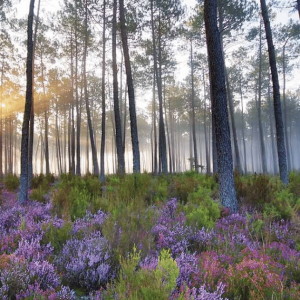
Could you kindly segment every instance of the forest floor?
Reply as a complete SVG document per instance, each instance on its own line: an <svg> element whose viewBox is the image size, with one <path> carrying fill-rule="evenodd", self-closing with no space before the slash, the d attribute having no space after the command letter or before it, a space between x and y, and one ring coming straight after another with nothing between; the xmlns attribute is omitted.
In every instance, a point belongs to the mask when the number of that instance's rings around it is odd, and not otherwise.
<svg viewBox="0 0 300 300"><path fill-rule="evenodd" d="M187 172L165 176L154 176L149 174L117 176L109 175L103 185L92 175L80 177L63 174L58 180L51 176L36 176L33 180L30 201L21 206L18 201L18 178L10 174L0 186L0 299L89 299L93 300L106 299L204 299L208 300L227 299L300 299L300 173L290 173L290 186L284 186L277 177L264 175L234 176L240 209L238 214L232 214L219 203L218 184L214 177Z"/></svg>

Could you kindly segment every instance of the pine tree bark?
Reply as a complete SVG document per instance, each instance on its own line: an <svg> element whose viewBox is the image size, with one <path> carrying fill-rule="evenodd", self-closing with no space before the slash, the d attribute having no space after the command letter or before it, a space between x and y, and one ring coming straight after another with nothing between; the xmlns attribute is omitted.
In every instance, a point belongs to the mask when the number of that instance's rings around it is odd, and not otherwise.
<svg viewBox="0 0 300 300"><path fill-rule="evenodd" d="M261 154L262 170L265 175L267 172L266 156L265 149L265 145L264 141L262 124L261 111L261 98L262 90L261 92L262 80L262 54L261 35L261 25L260 23L259 50L259 69L258 88L258 101L257 105L258 119L258 125L260 142Z"/></svg>
<svg viewBox="0 0 300 300"><path fill-rule="evenodd" d="M138 134L137 123L135 103L135 99L133 81L130 59L129 54L129 49L128 45L127 32L125 21L124 0L119 0L120 21L121 29L121 34L123 50L125 64L127 81L128 92L129 108L131 131L132 148L133 154L133 173L140 173L140 156L139 145Z"/></svg>
<svg viewBox="0 0 300 300"><path fill-rule="evenodd" d="M27 52L26 77L27 82L26 89L26 94L24 115L22 129L21 152L21 166L20 187L20 191L19 200L21 204L25 203L28 199L28 151L29 125L30 117L32 102L33 85L32 78L33 72L32 68L33 54L33 27L34 5L35 0L31 0L30 5L28 19L28 29Z"/></svg>
<svg viewBox="0 0 300 300"><path fill-rule="evenodd" d="M194 160L195 166L195 170L198 174L199 170L198 155L197 149L196 130L195 111L195 99L194 80L194 71L193 52L193 47L192 38L190 41L191 45L190 54L191 76L191 103L192 123L192 128L193 140Z"/></svg>
<svg viewBox="0 0 300 300"><path fill-rule="evenodd" d="M33 171L33 157L34 137L34 93L32 93L32 104L31 108L30 125L29 146L29 151L28 149L29 154L28 161L28 187L30 190L32 185ZM39 22L40 2L40 0L39 0L35 27L33 41L33 45L32 74L33 77L32 82L33 87L34 85L34 71L35 51L37 39L37 34Z"/></svg>
<svg viewBox="0 0 300 300"><path fill-rule="evenodd" d="M85 27L85 39L83 59L84 59L83 63L84 91L86 107L88 125L90 138L91 148L92 152L93 170L94 174L99 176L99 168L97 158L97 152L95 143L94 132L91 119L91 114L90 112L89 101L87 84L86 67L87 50L89 34L88 33L88 19L87 21L88 16L87 15L88 11L87 4L87 0L85 2L85 19L84 23Z"/></svg>
<svg viewBox="0 0 300 300"><path fill-rule="evenodd" d="M242 83L240 79L239 84L241 100L242 116L242 137L243 141L244 159L244 171L246 175L248 173L247 166L247 152L245 142L245 126L244 113L243 98L242 87Z"/></svg>
<svg viewBox="0 0 300 300"><path fill-rule="evenodd" d="M284 142L284 128L283 123L281 106L280 97L280 92L278 75L276 63L275 49L274 47L271 29L266 2L265 0L260 0L262 13L263 18L265 27L267 43L268 44L269 60L271 70L273 86L273 91L274 107L276 127L277 145L278 158L279 166L280 178L285 185L289 183L286 153Z"/></svg>
<svg viewBox="0 0 300 300"><path fill-rule="evenodd" d="M233 137L233 142L235 151L236 165L239 174L243 174L243 171L241 165L240 158L240 154L238 145L236 128L235 121L233 103L233 99L229 83L226 67L225 69L225 75L227 91L228 100L230 113L232 129Z"/></svg>
<svg viewBox="0 0 300 300"><path fill-rule="evenodd" d="M166 146L166 141L164 121L163 116L162 93L162 89L161 66L161 28L160 15L159 17L158 50L158 58L157 55L157 50L155 37L154 26L154 17L153 4L153 0L151 0L151 16L152 38L153 55L154 63L154 67L156 78L157 87L159 102L159 163L160 169L165 175L168 171L167 159Z"/></svg>
<svg viewBox="0 0 300 300"><path fill-rule="evenodd" d="M276 154L274 138L273 121L274 114L272 111L271 105L271 101L270 82L270 75L269 73L268 88L268 103L269 121L271 139L271 143L273 160L273 170L274 174L278 174L278 161L276 158Z"/></svg>
<svg viewBox="0 0 300 300"><path fill-rule="evenodd" d="M290 148L288 136L287 125L287 114L286 95L286 62L285 51L288 40L289 39L287 39L284 44L283 49L283 53L282 58L283 62L283 96L284 122L284 129L285 139L286 151L288 168L288 172L290 172L292 168L291 167L291 161Z"/></svg>
<svg viewBox="0 0 300 300"><path fill-rule="evenodd" d="M103 0L103 27L102 40L103 44L102 55L102 95L101 93L102 101L102 117L101 136L101 140L100 161L100 181L103 182L105 181L105 166L104 162L105 158L105 133L106 127L105 129L106 123L106 111L105 102L106 104L105 97L105 68L106 58L105 54L106 48L106 38L105 34L106 26L106 0Z"/></svg>
<svg viewBox="0 0 300 300"><path fill-rule="evenodd" d="M116 133L116 144L118 164L118 173L122 176L125 172L125 162L123 150L122 137L122 127L121 122L119 105L118 88L117 70L116 53L116 42L117 20L116 22L117 14L117 0L114 0L113 5L112 31L112 58L113 80L113 91L114 105L114 109Z"/></svg>
<svg viewBox="0 0 300 300"><path fill-rule="evenodd" d="M216 142L218 158L219 177L220 187L220 195L222 203L225 207L229 208L231 212L237 212L238 206L234 184L232 155L230 137L230 133L228 115L226 96L225 75L225 71L221 45L220 33L217 24L217 0L205 0L204 5L204 16L206 32L206 36L211 74L212 106L212 114L215 121L215 126Z"/></svg>

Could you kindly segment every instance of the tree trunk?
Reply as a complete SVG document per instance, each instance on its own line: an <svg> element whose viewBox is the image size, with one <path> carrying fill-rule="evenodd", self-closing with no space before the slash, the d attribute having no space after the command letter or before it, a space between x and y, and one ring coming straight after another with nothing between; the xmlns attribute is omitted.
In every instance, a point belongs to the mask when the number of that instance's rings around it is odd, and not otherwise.
<svg viewBox="0 0 300 300"><path fill-rule="evenodd" d="M191 45L190 54L191 74L191 103L192 123L192 129L194 152L194 158L195 170L197 173L199 172L198 167L199 169L198 156L197 148L196 131L195 111L195 100L194 81L194 74L193 55L193 47L192 38L190 41Z"/></svg>
<svg viewBox="0 0 300 300"><path fill-rule="evenodd" d="M87 0L86 0L85 5L85 19L84 23L85 27L85 45L84 43L83 65L84 89L86 108L88 125L90 137L91 148L92 152L93 170L94 174L99 176L99 168L97 158L97 152L94 137L94 131L92 125L90 109L89 105L89 101L87 85L86 66L87 51L88 41L89 36L88 33L88 25L87 21L88 15Z"/></svg>
<svg viewBox="0 0 300 300"><path fill-rule="evenodd" d="M33 61L33 42L32 38L33 34L33 26L34 4L34 0L30 0L30 5L28 19L28 30L27 53L26 76L27 81L26 90L26 97L24 115L22 129L21 154L21 165L20 188L20 192L19 199L20 203L25 203L28 199L28 145L29 129L29 125L32 101L33 85L32 79L33 77L32 63Z"/></svg>
<svg viewBox="0 0 300 300"><path fill-rule="evenodd" d="M81 174L81 103L82 105L81 97L79 101L78 88L78 40L77 33L78 27L77 29L78 24L77 13L77 1L75 1L76 12L75 21L75 86L76 108L76 114L77 112L76 122L77 126L76 127L77 131L76 134L76 173L79 177ZM71 144L72 150L72 173L75 174L75 132L73 135L73 130L72 132L72 140ZM72 130L74 129L75 126L73 124Z"/></svg>
<svg viewBox="0 0 300 300"><path fill-rule="evenodd" d="M153 0L151 0L151 15L152 33L153 51L154 67L156 78L159 102L159 152L160 164L162 173L166 174L168 170L167 161L166 144L165 129L163 117L162 94L162 88L161 69L158 65L158 62L161 67L161 47L160 43L161 37L161 28L160 15L159 17L159 21L158 54L158 59L157 57L156 48L155 33L154 31Z"/></svg>
<svg viewBox="0 0 300 300"><path fill-rule="evenodd" d="M153 157L154 155L154 160L153 164L154 166L153 171L154 175L157 175L158 168L157 163L157 135L156 118L156 109L155 92L155 83L156 77L155 72L154 70L153 79L153 96L152 105L153 117L152 119L154 131L154 152Z"/></svg>
<svg viewBox="0 0 300 300"><path fill-rule="evenodd" d="M287 115L286 96L286 72L285 57L285 53L286 45L288 41L288 39L287 39L283 47L283 58L282 56L283 64L283 98L284 122L284 130L285 138L286 152L288 168L288 172L292 171L291 170L291 163L290 148L288 136L287 125Z"/></svg>
<svg viewBox="0 0 300 300"><path fill-rule="evenodd" d="M106 19L105 21L106 15L106 0L103 0L103 31L102 38L103 42L102 65L102 117L101 138L101 142L100 163L100 181L103 182L105 181L105 166L104 162L105 158L105 127L106 123L105 96L105 67L106 59L105 55L106 47L106 39L105 35L106 25Z"/></svg>
<svg viewBox="0 0 300 300"><path fill-rule="evenodd" d="M261 96L262 90L261 92L262 78L262 54L261 35L261 23L260 25L260 29L259 54L259 69L258 88L258 102L257 106L258 118L258 123L259 133L260 143L261 153L262 167L263 173L266 174L267 172L266 155L265 150L265 146L264 141L262 124L261 111Z"/></svg>
<svg viewBox="0 0 300 300"><path fill-rule="evenodd" d="M140 173L140 156L139 145L138 134L136 114L135 101L134 89L133 82L129 52L127 36L127 32L125 22L124 4L124 0L119 0L120 19L121 27L121 33L123 49L124 57L126 72L128 92L129 108L131 131L132 148L133 154L133 173Z"/></svg>
<svg viewBox="0 0 300 300"><path fill-rule="evenodd" d="M269 73L268 90L268 107L270 128L271 142L272 151L273 161L273 170L274 174L278 174L278 161L276 158L276 154L274 138L273 124L273 120L274 114L272 111L271 105L271 101L270 82L270 75Z"/></svg>
<svg viewBox="0 0 300 300"><path fill-rule="evenodd" d="M284 142L284 132L282 116L280 97L280 90L279 85L278 74L276 64L276 60L275 51L273 43L272 35L268 13L268 12L265 0L260 0L262 12L262 16L263 16L268 46L269 58L270 66L272 75L273 89L274 107L276 127L277 145L278 158L279 166L280 178L284 184L288 184L289 182L287 165L286 152Z"/></svg>
<svg viewBox="0 0 300 300"><path fill-rule="evenodd" d="M31 184L33 176L33 156L34 136L34 93L32 93L32 102L31 107L30 126L29 143L29 147L28 151L29 153L28 162L28 188L31 189ZM32 82L33 87L34 85L34 71L35 51L37 39L37 33L39 21L40 4L40 0L39 0L38 4L38 8L35 27L34 35L33 40L33 45L32 66L32 77L33 75Z"/></svg>
<svg viewBox="0 0 300 300"><path fill-rule="evenodd" d="M125 163L123 150L122 137L122 128L120 116L119 102L118 93L118 81L117 77L116 46L116 42L117 20L116 22L117 14L117 0L114 0L113 4L113 8L112 31L112 58L113 80L113 86L114 108L115 119L116 135L116 144L118 163L118 173L122 176L125 172Z"/></svg>
<svg viewBox="0 0 300 300"><path fill-rule="evenodd" d="M244 158L244 171L246 175L248 173L247 168L247 155L245 141L245 134L244 129L245 123L244 118L244 114L243 99L242 86L241 79L239 83L241 100L242 116L242 136L243 142Z"/></svg>
<svg viewBox="0 0 300 300"><path fill-rule="evenodd" d="M234 148L235 152L236 164L239 174L243 174L243 171L241 166L239 149L238 145L236 129L235 123L234 112L233 103L233 99L230 86L226 68L225 69L225 75L227 91L229 107L231 120L232 129L233 137Z"/></svg>
<svg viewBox="0 0 300 300"><path fill-rule="evenodd" d="M203 71L203 75L204 93L204 132L205 142L206 160L206 166L207 174L210 175L211 173L210 163L209 146L209 141L207 137L207 124L206 107L206 92L205 94L206 88L205 82L204 69Z"/></svg>
<svg viewBox="0 0 300 300"><path fill-rule="evenodd" d="M222 203L225 207L229 208L231 212L237 212L238 206L234 184L232 155L230 137L230 132L226 97L225 74L224 62L222 53L220 35L217 25L217 5L216 0L205 0L204 5L204 15L206 32L206 36L211 74L211 80L213 96L212 99L212 114L215 121L215 126L216 142L218 158L219 177L220 187L220 195Z"/></svg>

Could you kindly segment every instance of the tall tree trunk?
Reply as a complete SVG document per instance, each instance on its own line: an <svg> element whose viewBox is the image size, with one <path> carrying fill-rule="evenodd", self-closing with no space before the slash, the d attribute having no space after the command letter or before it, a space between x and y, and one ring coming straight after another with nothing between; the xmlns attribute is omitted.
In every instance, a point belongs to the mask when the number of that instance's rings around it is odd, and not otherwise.
<svg viewBox="0 0 300 300"><path fill-rule="evenodd" d="M209 142L210 142L207 137L207 127L206 104L206 88L205 81L204 68L203 70L203 75L204 93L204 130L205 142L206 160L206 166L207 174L209 175L211 174L210 161L209 146Z"/></svg>
<svg viewBox="0 0 300 300"><path fill-rule="evenodd" d="M192 124L192 128L194 152L194 156L195 170L197 173L199 172L198 167L199 169L198 156L197 148L196 131L195 111L195 100L194 81L194 71L193 52L193 47L192 38L190 41L191 45L190 54L191 76L191 104Z"/></svg>
<svg viewBox="0 0 300 300"><path fill-rule="evenodd" d="M124 4L124 0L119 0L120 21L121 25L121 34L122 42L124 57L126 72L128 92L129 108L131 131L132 148L133 154L133 173L140 173L140 156L139 145L138 134L136 114L135 101L133 81L129 53L128 42L127 37L127 33L125 21Z"/></svg>
<svg viewBox="0 0 300 300"><path fill-rule="evenodd" d="M100 181L103 182L105 181L105 163L104 165L105 157L105 127L106 123L105 96L105 67L106 59L105 55L106 47L106 38L105 34L106 26L106 0L103 0L103 29L102 38L103 42L102 65L102 117L101 138L101 142L100 163Z"/></svg>
<svg viewBox="0 0 300 300"><path fill-rule="evenodd" d="M241 99L242 117L242 137L243 141L244 159L244 171L246 175L248 173L247 168L247 155L245 141L245 129L244 110L243 101L242 84L240 79L239 84L239 86Z"/></svg>
<svg viewBox="0 0 300 300"><path fill-rule="evenodd" d="M78 38L77 33L78 27L77 6L77 1L75 1L76 12L75 21L75 87L76 107L76 111L77 115L76 120L76 130L77 128L76 137L76 173L79 177L81 174L81 109L82 99L79 100L78 87ZM73 129L75 130L74 125L73 124L72 131L72 143L71 141L72 147L72 173L75 173L75 132L73 135Z"/></svg>
<svg viewBox="0 0 300 300"><path fill-rule="evenodd" d="M88 19L87 21L88 15L87 0L85 2L85 19L84 23L85 27L85 42L84 46L83 63L83 69L84 85L84 89L86 108L88 125L90 137L91 148L92 152L93 170L94 174L99 176L99 168L97 158L97 152L94 137L94 132L91 119L91 114L90 112L89 101L87 84L86 67L87 50L89 34L88 33Z"/></svg>
<svg viewBox="0 0 300 300"><path fill-rule="evenodd" d="M286 61L285 53L286 45L288 41L288 39L287 39L283 47L283 58L282 56L283 64L283 98L284 122L284 130L285 138L286 152L288 168L288 172L292 171L291 170L291 163L290 148L288 136L287 125L287 114L286 95L286 68L285 59Z"/></svg>
<svg viewBox="0 0 300 300"><path fill-rule="evenodd" d="M32 93L32 102L31 107L30 126L29 143L29 147L28 151L29 153L28 162L28 188L31 189L31 185L33 176L33 156L34 136L34 93ZM39 22L40 2L40 0L39 0L38 5L34 35L33 40L33 45L32 66L32 77L33 75L32 82L33 87L34 85L34 71L35 51L37 39L37 34Z"/></svg>
<svg viewBox="0 0 300 300"><path fill-rule="evenodd" d="M271 105L271 101L270 82L270 74L269 72L268 89L268 102L269 122L271 139L271 143L273 160L273 172L276 174L278 174L278 161L276 158L276 154L274 138L273 121L274 113L272 111Z"/></svg>
<svg viewBox="0 0 300 300"><path fill-rule="evenodd" d="M262 90L261 92L262 80L262 54L261 35L261 25L260 23L259 48L259 69L258 88L258 102L257 106L258 118L258 123L259 133L260 143L261 153L262 167L263 173L266 174L267 172L266 155L265 150L265 146L264 141L262 124L261 111L261 98Z"/></svg>
<svg viewBox="0 0 300 300"><path fill-rule="evenodd" d="M49 150L49 139L48 120L48 109L49 105L45 100L44 110L45 131L45 154L46 170L46 174L47 176L50 172ZM40 58L41 60L41 68L42 82L43 94L45 99L46 99L46 91L44 77L44 73L43 58L42 53Z"/></svg>
<svg viewBox="0 0 300 300"><path fill-rule="evenodd" d="M166 98L165 79L164 81L164 88L163 97L164 111L166 126L167 140L168 144L168 148L169 164L169 172L172 173L172 163L171 148L170 141L169 126L167 118ZM169 121L170 123L170 118Z"/></svg>
<svg viewBox="0 0 300 300"><path fill-rule="evenodd" d="M280 96L280 90L279 85L278 74L276 64L276 59L275 52L270 24L267 7L265 0L260 0L262 12L262 16L263 16L268 46L269 58L271 71L272 75L273 89L274 107L276 127L277 143L278 160L279 164L280 178L285 185L289 183L286 153L284 142L284 132L281 107Z"/></svg>
<svg viewBox="0 0 300 300"><path fill-rule="evenodd" d="M152 33L153 51L154 67L156 78L159 102L159 156L161 164L160 164L162 172L166 174L168 170L167 161L166 144L165 129L163 117L162 94L162 89L161 66L161 27L160 14L159 17L158 50L158 58L157 55L156 42L155 40L153 8L153 0L151 0L151 15ZM159 62L159 67L158 65Z"/></svg>
<svg viewBox="0 0 300 300"><path fill-rule="evenodd" d="M297 6L299 17L300 19L300 0L296 0L297 2Z"/></svg>
<svg viewBox="0 0 300 300"><path fill-rule="evenodd" d="M153 119L152 119L154 131L154 152L153 157L154 155L154 161L153 163L154 167L153 171L154 175L156 175L158 170L157 161L157 135L156 118L156 109L155 92L155 83L156 77L155 72L154 70L153 79L153 94L152 107Z"/></svg>
<svg viewBox="0 0 300 300"><path fill-rule="evenodd" d="M72 175L75 175L75 124L74 101L75 103L74 94L74 73L73 69L74 65L73 42L73 33L71 30L71 40L70 44L71 50L71 88L72 98L71 96L70 110L69 135L70 142L69 144L71 148L69 150L69 170ZM76 20L75 23L75 43L77 43L76 34Z"/></svg>
<svg viewBox="0 0 300 300"><path fill-rule="evenodd" d="M26 97L24 115L22 129L21 154L21 165L20 188L20 192L19 199L20 203L25 203L28 199L28 145L29 129L29 125L32 101L33 85L32 78L33 72L32 68L33 56L33 38L32 40L33 32L33 26L34 4L34 0L30 0L30 5L28 19L28 30L27 53L26 76L27 81L26 90Z"/></svg>
<svg viewBox="0 0 300 300"><path fill-rule="evenodd" d="M119 102L118 91L117 66L116 51L116 42L117 20L116 22L117 14L117 0L114 0L113 5L113 9L112 32L112 58L113 80L113 86L114 108L115 119L116 135L116 144L118 163L118 173L122 176L125 172L125 162L123 149L122 138L122 128L120 116Z"/></svg>
<svg viewBox="0 0 300 300"><path fill-rule="evenodd" d="M211 73L212 93L213 91L212 113L215 120L216 146L217 146L220 190L221 201L224 206L229 208L231 212L237 212L238 206L234 184L232 155L230 137L230 132L226 97L225 74L224 62L222 52L220 34L217 24L217 4L216 0L205 0L204 5L204 14L206 33L206 38L208 47L209 61Z"/></svg>
<svg viewBox="0 0 300 300"><path fill-rule="evenodd" d="M225 74L226 84L228 99L230 113L232 129L233 137L234 151L235 149L236 166L238 170L239 174L243 174L243 171L241 166L239 149L238 145L236 128L235 121L233 103L233 98L230 86L226 68L225 69Z"/></svg>

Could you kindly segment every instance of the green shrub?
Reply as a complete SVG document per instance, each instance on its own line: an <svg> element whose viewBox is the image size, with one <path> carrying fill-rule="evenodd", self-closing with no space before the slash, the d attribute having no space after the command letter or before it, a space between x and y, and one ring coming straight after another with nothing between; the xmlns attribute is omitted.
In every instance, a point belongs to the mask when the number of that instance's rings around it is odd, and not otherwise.
<svg viewBox="0 0 300 300"><path fill-rule="evenodd" d="M44 189L43 190L42 186L37 187L39 188L33 189L33 190L30 196L31 199L34 200L35 200L42 203L46 203L46 201L44 197L44 196L46 193Z"/></svg>
<svg viewBox="0 0 300 300"><path fill-rule="evenodd" d="M153 225L155 216L153 208L144 208L142 201L130 204L120 203L118 207L111 208L111 211L107 219L103 225L103 234L111 246L117 258L120 256L126 256L133 248L135 244L139 250L142 250L142 255L145 256L150 250L154 249L154 237L151 233L151 229Z"/></svg>
<svg viewBox="0 0 300 300"><path fill-rule="evenodd" d="M16 190L19 186L19 178L14 174L8 174L5 179L5 187L7 190L12 192Z"/></svg>
<svg viewBox="0 0 300 300"><path fill-rule="evenodd" d="M161 251L158 264L155 270L150 270L140 269L136 272L136 268L140 259L140 253L137 253L135 247L133 253L126 259L121 258L121 269L119 279L116 283L114 292L118 294L118 299L139 300L164 300L169 298L176 285L176 279L179 274L179 269L175 260L171 258L170 252L166 250Z"/></svg>
<svg viewBox="0 0 300 300"><path fill-rule="evenodd" d="M203 227L208 228L212 228L215 226L215 222L220 218L220 210L219 205L210 198L211 191L205 188L200 187L197 191L190 194L188 198L188 202L186 206L185 204L184 210L186 214L186 221L187 225L195 227L200 230Z"/></svg>
<svg viewBox="0 0 300 300"><path fill-rule="evenodd" d="M54 253L57 254L62 250L63 246L67 240L71 238L72 224L71 222L65 222L63 226L59 228L53 226L53 223L45 224L42 227L43 231L45 232L42 239L41 243L45 245L49 244L50 242L54 249Z"/></svg>
<svg viewBox="0 0 300 300"><path fill-rule="evenodd" d="M278 182L270 177L264 174L255 174L250 176L243 178L237 175L235 177L235 181L236 185L237 195L240 201L243 200L245 204L259 208L263 207L265 203L270 203L275 198L275 194L279 189L280 187Z"/></svg>
<svg viewBox="0 0 300 300"><path fill-rule="evenodd" d="M296 198L300 198L300 173L298 172L292 171L294 172L290 172L289 177L289 186L288 186L290 191L294 196Z"/></svg>
<svg viewBox="0 0 300 300"><path fill-rule="evenodd" d="M294 200L293 196L289 191L288 189L284 189L279 192L278 192L274 198L270 203L266 203L264 206L264 216L270 218L279 220L284 219L286 220L291 219L293 212Z"/></svg>

